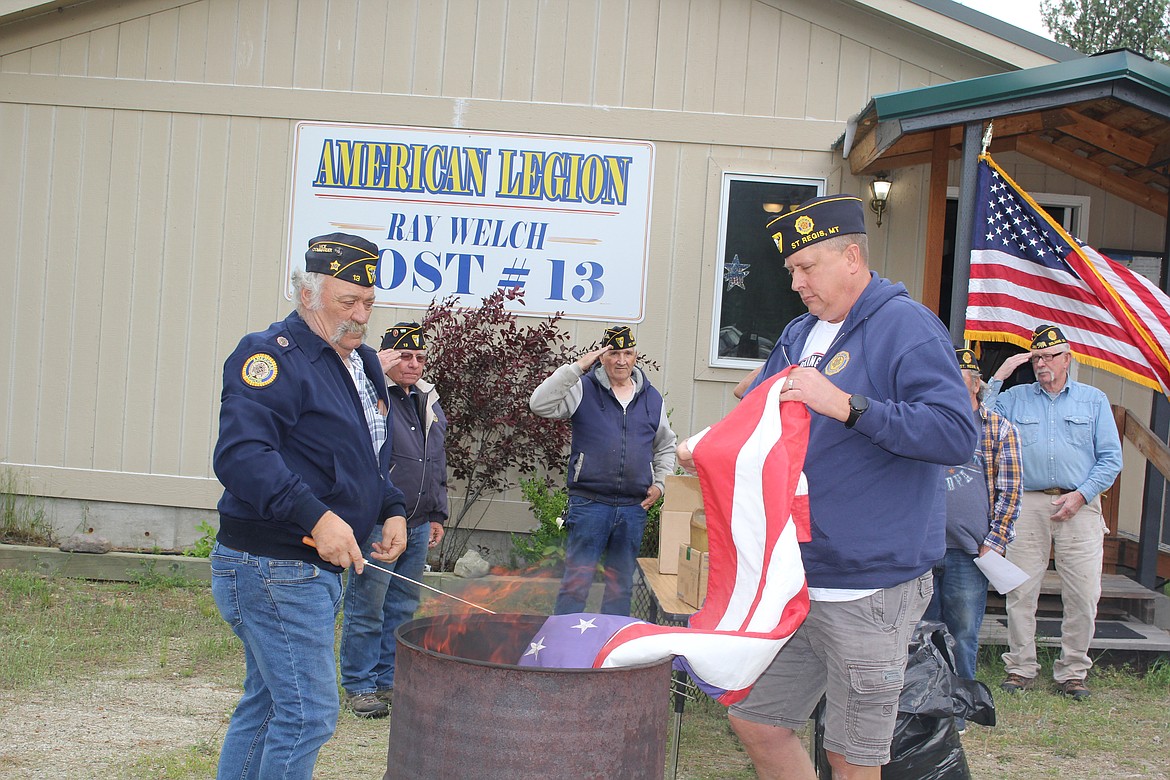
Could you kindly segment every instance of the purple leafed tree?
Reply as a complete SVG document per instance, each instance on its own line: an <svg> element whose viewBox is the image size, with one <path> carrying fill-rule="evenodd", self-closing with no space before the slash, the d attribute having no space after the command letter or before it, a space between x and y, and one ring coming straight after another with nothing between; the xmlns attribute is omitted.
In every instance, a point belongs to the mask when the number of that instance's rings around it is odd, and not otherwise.
<svg viewBox="0 0 1170 780"><path fill-rule="evenodd" d="M534 388L559 366L575 359L568 334L560 329L560 313L526 326L518 325L517 314L504 308L509 301L523 302L523 291L501 288L484 298L479 308L460 308L453 296L431 304L421 322L428 335L427 379L436 384L448 420L447 457L451 475L462 484L466 498L461 509L447 521L448 531L439 551L439 566L445 571L466 551L470 535L486 511L486 505L472 517L477 504L516 486L518 478L537 472L563 472L570 433L568 423L538 417L528 408L528 400Z"/></svg>

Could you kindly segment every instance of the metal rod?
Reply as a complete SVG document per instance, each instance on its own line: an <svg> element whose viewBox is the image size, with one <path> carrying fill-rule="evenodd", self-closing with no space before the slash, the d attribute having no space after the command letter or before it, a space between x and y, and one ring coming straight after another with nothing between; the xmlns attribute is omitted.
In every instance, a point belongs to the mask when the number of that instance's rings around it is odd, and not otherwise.
<svg viewBox="0 0 1170 780"><path fill-rule="evenodd" d="M398 573L372 563L363 557L362 561L364 565L419 586L443 596L460 602L493 615L497 613L487 608L463 599ZM316 544L312 538L308 536L304 536L301 541L308 546L316 548Z"/></svg>
<svg viewBox="0 0 1170 780"><path fill-rule="evenodd" d="M418 581L372 563L368 560L363 558L364 564L369 567L417 585L439 594L476 608L490 614L496 614L495 612L487 608L463 599Z"/></svg>

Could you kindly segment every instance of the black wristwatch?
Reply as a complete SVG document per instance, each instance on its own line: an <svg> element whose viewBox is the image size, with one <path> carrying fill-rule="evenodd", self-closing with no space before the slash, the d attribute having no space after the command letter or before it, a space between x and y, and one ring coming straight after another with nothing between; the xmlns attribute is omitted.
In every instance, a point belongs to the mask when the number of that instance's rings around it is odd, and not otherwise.
<svg viewBox="0 0 1170 780"><path fill-rule="evenodd" d="M852 394L849 399L849 414L844 424L846 428L853 428L856 422L869 407L869 402L867 398L860 394Z"/></svg>

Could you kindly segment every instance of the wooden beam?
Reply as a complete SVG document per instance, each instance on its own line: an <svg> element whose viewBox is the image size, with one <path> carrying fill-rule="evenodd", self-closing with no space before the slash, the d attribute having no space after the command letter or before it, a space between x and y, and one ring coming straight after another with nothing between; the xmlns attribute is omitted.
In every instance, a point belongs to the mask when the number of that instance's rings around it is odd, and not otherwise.
<svg viewBox="0 0 1170 780"><path fill-rule="evenodd" d="M942 259L945 234L946 193L948 181L948 165L951 151L950 132L945 128L933 132L934 146L931 154L926 227L924 268L922 287L922 303L938 315L941 295Z"/></svg>
<svg viewBox="0 0 1170 780"><path fill-rule="evenodd" d="M1074 121L1059 128L1064 133L1092 144L1105 151L1142 166L1146 166L1151 163L1155 150L1155 145L1130 135L1124 131L1085 116L1076 111L1068 110Z"/></svg>
<svg viewBox="0 0 1170 780"><path fill-rule="evenodd" d="M1098 163L1068 152L1050 142L1038 139L1034 135L1016 138L1016 151L1104 190L1165 218L1167 214L1166 194L1114 172Z"/></svg>

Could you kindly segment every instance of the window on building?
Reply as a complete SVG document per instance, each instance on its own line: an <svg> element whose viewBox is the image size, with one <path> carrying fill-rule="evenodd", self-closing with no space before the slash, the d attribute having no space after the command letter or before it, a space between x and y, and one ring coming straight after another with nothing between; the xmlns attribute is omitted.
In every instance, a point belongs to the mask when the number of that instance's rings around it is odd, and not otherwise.
<svg viewBox="0 0 1170 780"><path fill-rule="evenodd" d="M710 358L711 366L752 368L767 357L784 326L806 310L797 294L790 289L790 282L779 254L765 227L769 219L823 193L825 184L824 180L725 173L722 182L719 261L716 266L714 321Z"/></svg>

